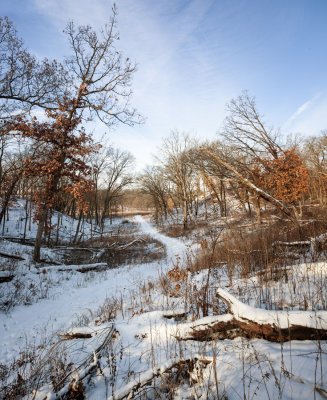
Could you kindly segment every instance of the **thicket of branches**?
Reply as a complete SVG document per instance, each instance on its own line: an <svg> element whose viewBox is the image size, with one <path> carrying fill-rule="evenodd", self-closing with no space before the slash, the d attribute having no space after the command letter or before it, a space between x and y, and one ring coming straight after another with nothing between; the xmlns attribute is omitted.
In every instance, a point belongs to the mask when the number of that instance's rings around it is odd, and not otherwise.
<svg viewBox="0 0 327 400"><path fill-rule="evenodd" d="M183 133L174 132L164 140L160 152L160 161L145 170L140 179L142 190L151 196L156 210L157 219L167 219L168 215L178 220L178 214L182 212L184 229L188 226L190 221L198 214L200 206L206 220L208 215L208 204L215 208L215 215L221 217L228 216L230 200L235 198L245 214L256 215L258 224L262 223L262 210L268 204L294 223L299 227L305 203L326 205L326 188L327 164L325 155L327 143L327 132L322 132L320 136L307 139L300 144L287 144L279 131L269 127L260 113L254 99L245 91L237 98L232 100L227 107L227 116L220 134L220 140L202 143Z"/></svg>

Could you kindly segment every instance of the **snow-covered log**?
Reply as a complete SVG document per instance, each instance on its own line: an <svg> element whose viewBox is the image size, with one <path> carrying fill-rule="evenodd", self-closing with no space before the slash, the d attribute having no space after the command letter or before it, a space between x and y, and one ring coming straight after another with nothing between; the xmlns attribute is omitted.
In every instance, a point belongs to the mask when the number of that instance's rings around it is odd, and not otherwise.
<svg viewBox="0 0 327 400"><path fill-rule="evenodd" d="M191 326L180 335L179 339L184 340L192 340L207 341L217 339L232 339L236 337L241 336L248 338L262 338L270 341L281 342L292 340L315 340L319 339L323 340L327 340L327 311L273 311L256 308L247 305L241 302L232 295L224 290L218 288L217 296L228 305L229 314L221 315L211 318L205 321L200 320Z"/></svg>

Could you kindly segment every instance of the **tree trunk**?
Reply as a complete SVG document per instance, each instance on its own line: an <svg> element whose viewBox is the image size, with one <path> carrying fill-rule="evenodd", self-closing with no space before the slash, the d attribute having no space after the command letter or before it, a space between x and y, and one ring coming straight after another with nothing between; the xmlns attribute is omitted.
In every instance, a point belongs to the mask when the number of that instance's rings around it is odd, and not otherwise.
<svg viewBox="0 0 327 400"><path fill-rule="evenodd" d="M250 199L248 190L246 190L246 200L248 207L249 216L251 217L252 215L252 213Z"/></svg>
<svg viewBox="0 0 327 400"><path fill-rule="evenodd" d="M11 196L14 190L16 185L19 180L22 174L20 171L14 178L4 198L4 200L2 204L2 208L0 214L0 225L2 220L2 219L5 215Z"/></svg>
<svg viewBox="0 0 327 400"><path fill-rule="evenodd" d="M186 199L183 199L183 225L184 229L187 229L187 221L188 223L187 218L187 203Z"/></svg>
<svg viewBox="0 0 327 400"><path fill-rule="evenodd" d="M258 196L256 197L256 201L257 217L257 222L260 226L262 223L261 213L260 200L260 196Z"/></svg>
<svg viewBox="0 0 327 400"><path fill-rule="evenodd" d="M58 245L59 239L59 231L60 219L60 215L58 211L57 219L57 223L56 238L56 245Z"/></svg>
<svg viewBox="0 0 327 400"><path fill-rule="evenodd" d="M28 201L26 198L25 209L25 219L24 226L23 241L25 242L26 237L26 233L28 220Z"/></svg>
<svg viewBox="0 0 327 400"><path fill-rule="evenodd" d="M34 248L34 253L33 258L34 262L40 262L40 251L42 240L43 233L48 211L47 210L43 210L39 221L37 231Z"/></svg>
<svg viewBox="0 0 327 400"><path fill-rule="evenodd" d="M80 227L82 216L83 214L82 209L79 214L79 217L77 226L75 234L73 241L74 245L76 243Z"/></svg>

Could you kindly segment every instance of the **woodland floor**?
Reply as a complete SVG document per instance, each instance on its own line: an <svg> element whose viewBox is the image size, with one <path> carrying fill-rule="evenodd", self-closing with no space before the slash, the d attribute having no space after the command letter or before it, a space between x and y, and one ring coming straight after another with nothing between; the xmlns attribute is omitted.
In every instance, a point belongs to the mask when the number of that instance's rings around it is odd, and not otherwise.
<svg viewBox="0 0 327 400"><path fill-rule="evenodd" d="M223 265L191 272L190 266L199 253L208 252L201 244L205 238L209 243L213 230L220 230L218 223L205 233L202 226L195 229L185 238L168 237L140 215L122 224L121 218L102 238L88 239L71 249L69 245L43 249L42 256L46 262L37 266L31 264L32 248L4 239L0 241L0 252L7 254L1 259L3 283L0 283L2 310L0 314L0 396L10 399L51 399L60 398L121 399L125 398L152 399L322 399L327 397L327 343L323 333L327 330L326 291L327 264L322 260L309 262L303 258L279 275L230 276L228 269ZM301 326L310 331L311 336L296 336L294 327ZM306 306L302 303L303 295L311 290ZM24 260L8 258L9 254ZM11 281L6 281L7 276L14 276Z"/></svg>

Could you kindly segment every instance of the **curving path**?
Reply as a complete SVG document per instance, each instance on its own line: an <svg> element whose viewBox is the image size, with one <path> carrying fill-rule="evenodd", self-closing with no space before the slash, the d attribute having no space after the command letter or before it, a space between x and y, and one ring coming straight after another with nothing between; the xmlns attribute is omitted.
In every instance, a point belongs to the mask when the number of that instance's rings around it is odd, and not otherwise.
<svg viewBox="0 0 327 400"><path fill-rule="evenodd" d="M69 327L76 318L83 313L88 315L88 309L95 310L103 303L105 298L129 294L130 290L137 287L140 282L156 279L161 272L170 268L177 255L182 258L187 248L180 240L168 237L158 232L156 228L140 216L136 216L134 221L138 223L141 232L150 236L164 244L167 249L167 259L160 262L125 266L115 269L106 271L105 275L101 275L93 280L87 281L78 286L78 279L81 279L80 275L76 274L66 282L62 277L61 285L51 289L50 299L41 300L29 306L18 306L8 314L0 313L0 360L4 362L8 361L18 353L26 344L26 338L30 341L40 342L40 337L46 330L48 334Z"/></svg>

